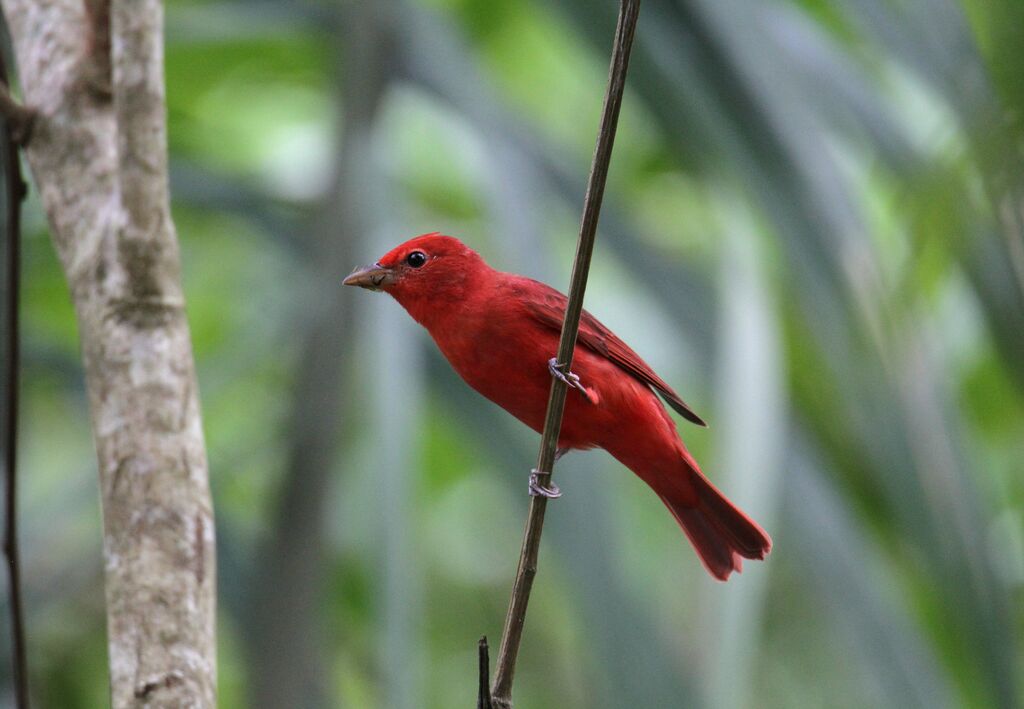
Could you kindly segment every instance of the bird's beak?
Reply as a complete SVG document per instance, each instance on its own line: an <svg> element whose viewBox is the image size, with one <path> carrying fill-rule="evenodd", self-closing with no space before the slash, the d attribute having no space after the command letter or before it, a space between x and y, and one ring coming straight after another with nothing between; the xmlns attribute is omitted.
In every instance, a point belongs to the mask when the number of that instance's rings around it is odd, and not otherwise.
<svg viewBox="0 0 1024 709"><path fill-rule="evenodd" d="M392 284L395 280L395 274L393 270L382 266L378 263L368 266L356 268L351 274L344 279L343 285L354 286L376 291L387 285Z"/></svg>

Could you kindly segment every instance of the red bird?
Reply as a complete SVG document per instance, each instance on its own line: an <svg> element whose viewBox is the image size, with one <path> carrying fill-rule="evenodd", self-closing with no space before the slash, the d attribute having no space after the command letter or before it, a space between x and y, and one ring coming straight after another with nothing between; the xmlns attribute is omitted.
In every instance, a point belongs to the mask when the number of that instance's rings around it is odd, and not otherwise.
<svg viewBox="0 0 1024 709"><path fill-rule="evenodd" d="M494 270L474 251L455 238L438 234L421 235L391 250L374 265L355 270L343 284L388 292L427 330L457 373L473 388L538 432L543 428L552 374L560 376L550 357L557 352L567 297L547 285L528 278ZM730 502L705 477L679 437L675 425L658 396L690 422L707 425L630 347L585 310L581 319L560 436L558 450L603 448L647 483L671 511L712 576L723 581L742 567L742 558L763 560L773 544L764 530Z"/></svg>

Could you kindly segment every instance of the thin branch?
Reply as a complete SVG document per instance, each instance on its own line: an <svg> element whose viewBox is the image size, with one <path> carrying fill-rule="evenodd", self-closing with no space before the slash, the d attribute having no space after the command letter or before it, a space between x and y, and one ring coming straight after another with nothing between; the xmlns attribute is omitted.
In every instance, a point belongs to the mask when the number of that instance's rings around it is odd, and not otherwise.
<svg viewBox="0 0 1024 709"><path fill-rule="evenodd" d="M20 344L19 333L20 251L20 210L26 187L22 177L16 137L17 123L5 109L0 108L6 115L0 139L3 165L5 197L6 277L6 328L7 354L4 375L6 393L4 426L2 431L5 469L5 511L4 550L8 566L12 645L12 668L17 706L21 709L29 707L28 681L24 619L20 574L20 562L17 538L17 445ZM8 78L4 58L0 54L0 94L10 99L7 89Z"/></svg>
<svg viewBox="0 0 1024 709"><path fill-rule="evenodd" d="M0 114L5 118L6 126L5 131L6 137L15 146L25 146L30 141L35 120L37 114L35 110L19 103L11 94L5 67L3 67L2 76L0 76Z"/></svg>
<svg viewBox="0 0 1024 709"><path fill-rule="evenodd" d="M493 709L489 686L489 649L486 636L482 636L478 643L479 663L479 677L478 700L477 709Z"/></svg>
<svg viewBox="0 0 1024 709"><path fill-rule="evenodd" d="M585 199L579 239L573 268L566 312L558 352L557 361L567 373L570 369L577 335L596 232L622 99L627 68L639 11L639 0L622 0L619 13L602 116ZM547 501L547 497L535 496L531 499L518 568L500 645L491 700L496 709L512 709L511 695L515 666L522 635L530 593L537 568L537 560ZM547 487L550 482L560 430L567 388L561 380L553 378L537 465L540 485Z"/></svg>

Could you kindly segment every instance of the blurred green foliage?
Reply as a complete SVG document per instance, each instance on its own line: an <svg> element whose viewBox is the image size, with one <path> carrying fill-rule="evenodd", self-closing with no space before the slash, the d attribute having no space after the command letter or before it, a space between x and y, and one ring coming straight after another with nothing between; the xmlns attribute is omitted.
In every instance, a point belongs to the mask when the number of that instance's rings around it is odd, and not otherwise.
<svg viewBox="0 0 1024 709"><path fill-rule="evenodd" d="M723 586L710 581L657 497L602 452L572 454L558 466L566 496L552 507L517 677L518 707L1009 707L1021 705L1024 568L1024 36L1024 14L1015 0L649 0L644 3L588 296L588 308L616 330L713 423L710 430L679 427L708 474L773 533L772 556ZM443 0L332 3L171 0L167 8L167 77L174 206L199 373L218 525L221 707L265 706L258 675L278 667L295 706L468 708L475 701L475 640L485 632L497 644L516 558L537 437L467 389L438 358L423 332L387 299L339 289L344 270L415 234L439 229L463 238L495 264L565 287L604 81L616 3ZM26 214L24 269L23 539L32 679L38 707L97 707L106 702L101 542L96 477L73 313L37 202ZM259 641L267 598L297 603L303 632ZM337 366L340 384L312 400L296 395L299 374ZM270 553L311 559L317 574L298 579L265 560ZM336 426L316 430L324 400L341 404ZM343 357L317 362L322 338L338 338ZM328 451L301 458L303 445L326 435Z"/></svg>

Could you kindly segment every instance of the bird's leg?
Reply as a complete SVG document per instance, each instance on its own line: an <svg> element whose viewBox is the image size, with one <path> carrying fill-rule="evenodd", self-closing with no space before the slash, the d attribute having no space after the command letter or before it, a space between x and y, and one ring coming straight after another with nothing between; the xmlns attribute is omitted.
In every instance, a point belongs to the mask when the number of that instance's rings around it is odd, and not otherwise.
<svg viewBox="0 0 1024 709"><path fill-rule="evenodd" d="M578 389L585 397L590 398L586 388L580 382L579 376L571 372L564 372L565 365L558 363L556 358L552 357L548 362L548 367L552 376L560 380L569 387Z"/></svg>
<svg viewBox="0 0 1024 709"><path fill-rule="evenodd" d="M546 487L539 482L540 473L535 467L530 473L528 488L530 496L540 496L550 499L556 499L562 496L560 488L552 482ZM579 377L571 372L563 373L564 365L557 364L557 358L551 358L548 363L551 374L562 381L568 386L579 389L584 395L589 397L587 390L580 384ZM568 447L557 449L554 455L554 461L557 461L569 451Z"/></svg>
<svg viewBox="0 0 1024 709"><path fill-rule="evenodd" d="M560 488L554 483L549 481L549 486L546 487L540 483L539 478L540 472L535 467L531 472L529 479L528 489L531 496L539 496L551 499L556 499L562 496Z"/></svg>

